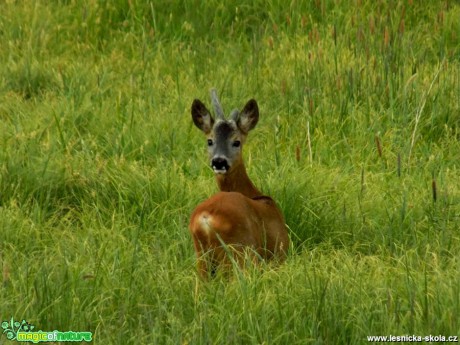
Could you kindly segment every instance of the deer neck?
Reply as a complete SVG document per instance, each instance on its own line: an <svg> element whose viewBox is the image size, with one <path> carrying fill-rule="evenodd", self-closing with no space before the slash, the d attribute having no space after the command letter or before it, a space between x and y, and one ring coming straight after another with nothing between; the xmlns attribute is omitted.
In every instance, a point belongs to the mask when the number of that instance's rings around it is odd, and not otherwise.
<svg viewBox="0 0 460 345"><path fill-rule="evenodd" d="M226 174L217 174L216 178L220 191L231 192L238 192L250 198L261 196L262 194L254 185L247 174L244 164L241 162L230 171Z"/></svg>

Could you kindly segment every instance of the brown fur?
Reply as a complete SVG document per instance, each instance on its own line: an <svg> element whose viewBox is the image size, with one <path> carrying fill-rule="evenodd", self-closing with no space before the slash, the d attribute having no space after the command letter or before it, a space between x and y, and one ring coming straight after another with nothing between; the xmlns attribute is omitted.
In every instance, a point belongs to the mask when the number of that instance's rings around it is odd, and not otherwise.
<svg viewBox="0 0 460 345"><path fill-rule="evenodd" d="M259 257L266 260L276 258L281 261L285 259L289 241L283 217L272 198L260 196L255 200L249 198L238 192L219 192L196 207L192 215L190 223L190 228L198 260L198 269L201 275L205 276L213 270L213 266L230 265L227 251L231 250L236 261L242 266L245 254ZM203 216L208 224L203 224ZM224 249L223 242L228 247ZM210 256L204 260L206 255ZM252 250L247 251L248 247Z"/></svg>

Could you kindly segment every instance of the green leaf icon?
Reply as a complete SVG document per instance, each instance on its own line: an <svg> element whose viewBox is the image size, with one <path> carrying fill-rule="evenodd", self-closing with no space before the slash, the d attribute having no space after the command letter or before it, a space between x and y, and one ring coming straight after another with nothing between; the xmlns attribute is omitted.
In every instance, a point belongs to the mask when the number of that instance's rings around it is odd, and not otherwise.
<svg viewBox="0 0 460 345"><path fill-rule="evenodd" d="M6 335L8 337L6 338L10 340L14 339L15 335L13 332L14 331L8 331Z"/></svg>

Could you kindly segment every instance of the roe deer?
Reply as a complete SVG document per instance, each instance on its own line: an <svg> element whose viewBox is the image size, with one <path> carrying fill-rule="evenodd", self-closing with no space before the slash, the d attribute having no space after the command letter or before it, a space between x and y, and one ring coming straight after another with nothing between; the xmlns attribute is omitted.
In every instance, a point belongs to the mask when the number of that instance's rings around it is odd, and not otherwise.
<svg viewBox="0 0 460 345"><path fill-rule="evenodd" d="M205 201L198 205L192 214L189 227L191 232L198 261L197 265L199 273L203 277L214 275L218 267L231 265L231 259L228 254L242 267L244 263L246 253L254 261L258 257L266 260L275 259L281 262L285 259L289 244L289 239L283 216L273 199L264 195L256 188L247 175L242 156L242 147L250 130L256 126L259 116L258 103L253 99L248 101L241 112L237 110L232 111L229 119L225 119L224 114L215 90L211 90L211 97L216 116L215 120L204 104L198 99L194 100L191 109L192 118L194 123L206 135L210 163L214 171L220 191Z"/></svg>

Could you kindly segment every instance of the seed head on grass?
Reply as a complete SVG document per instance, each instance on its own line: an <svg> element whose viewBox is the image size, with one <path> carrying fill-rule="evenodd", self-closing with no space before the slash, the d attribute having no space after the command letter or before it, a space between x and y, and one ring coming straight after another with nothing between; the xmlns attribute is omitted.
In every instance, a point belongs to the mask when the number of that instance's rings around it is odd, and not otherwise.
<svg viewBox="0 0 460 345"><path fill-rule="evenodd" d="M437 186L435 178L432 178L432 194L433 202L436 202L437 200Z"/></svg>
<svg viewBox="0 0 460 345"><path fill-rule="evenodd" d="M378 155L381 159L382 157L382 147L379 136L377 135L375 135L375 141L377 149Z"/></svg>
<svg viewBox="0 0 460 345"><path fill-rule="evenodd" d="M369 20L369 30L372 35L375 33L375 20L373 16L371 16Z"/></svg>
<svg viewBox="0 0 460 345"><path fill-rule="evenodd" d="M388 26L386 26L384 30L384 48L388 48L390 41L390 32Z"/></svg>
<svg viewBox="0 0 460 345"><path fill-rule="evenodd" d="M404 34L405 28L405 22L403 18L402 18L399 24L399 32L400 34Z"/></svg>

